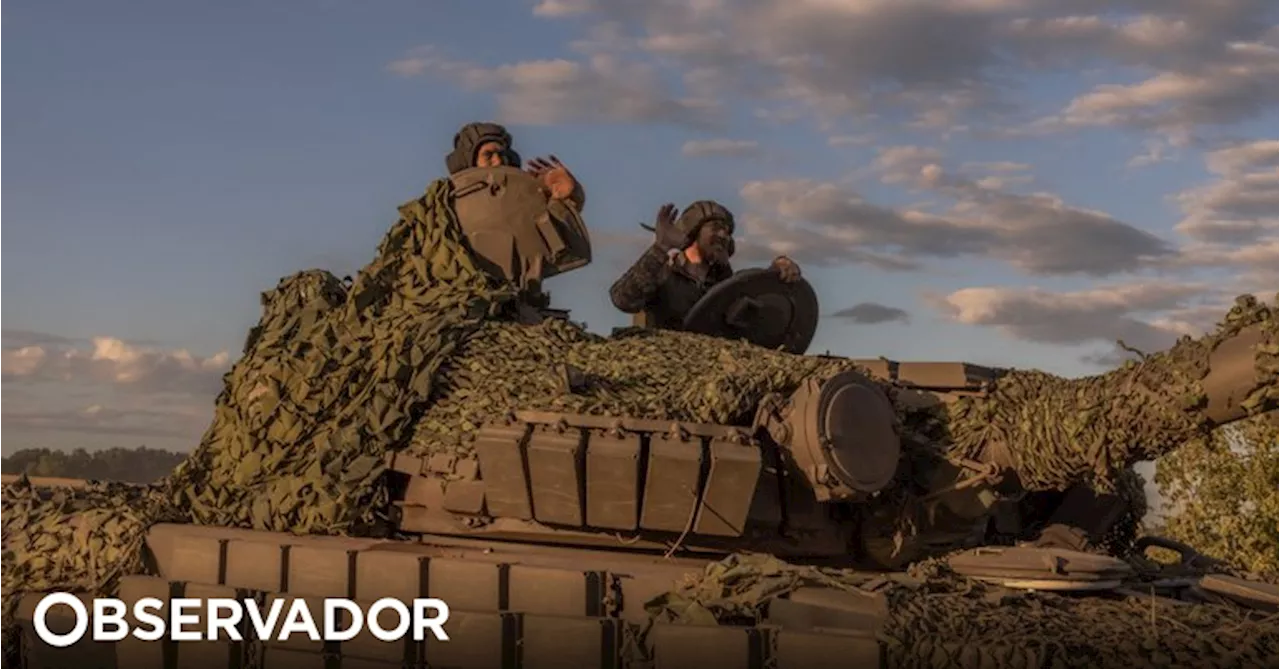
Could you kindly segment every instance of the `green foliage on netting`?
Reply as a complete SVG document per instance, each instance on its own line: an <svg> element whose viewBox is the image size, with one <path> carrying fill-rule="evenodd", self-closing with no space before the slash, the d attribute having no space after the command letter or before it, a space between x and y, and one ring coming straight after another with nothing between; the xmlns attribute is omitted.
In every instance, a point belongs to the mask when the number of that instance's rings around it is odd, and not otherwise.
<svg viewBox="0 0 1280 669"><path fill-rule="evenodd" d="M1273 411L1218 429L1208 441L1193 443L1156 461L1156 478L1166 511L1156 531L1193 546L1205 554L1225 561L1234 567L1273 581L1277 579L1277 563L1280 558L1280 507L1278 498L1280 471L1277 448L1277 413Z"/></svg>

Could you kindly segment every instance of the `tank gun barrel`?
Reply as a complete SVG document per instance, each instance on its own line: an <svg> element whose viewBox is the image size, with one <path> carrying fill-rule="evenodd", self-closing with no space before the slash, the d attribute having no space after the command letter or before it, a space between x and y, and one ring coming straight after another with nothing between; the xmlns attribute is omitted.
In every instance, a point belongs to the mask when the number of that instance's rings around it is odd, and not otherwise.
<svg viewBox="0 0 1280 669"><path fill-rule="evenodd" d="M1274 308L1243 296L1216 331L1199 338L1184 337L1168 350L1148 355L1105 374L1079 379L1067 379L1038 372L1013 371L1001 377L988 397L960 399L943 407L940 424L930 436L943 445L946 456L997 465L1015 472L1026 490L1064 490L1076 483L1094 483L1106 488L1115 474L1143 460L1154 460L1206 435L1215 428L1277 407L1277 340Z"/></svg>
<svg viewBox="0 0 1280 669"><path fill-rule="evenodd" d="M1261 412L1271 411L1277 409L1277 398L1275 392L1258 394L1263 386L1275 387L1277 380L1275 370L1274 333L1272 337L1271 374L1259 374L1257 361L1259 348L1266 346L1266 335L1262 326L1256 325L1242 331L1238 334L1219 343L1209 357L1209 371L1200 383L1206 398L1203 411L1206 419L1215 427L1230 424Z"/></svg>
<svg viewBox="0 0 1280 669"><path fill-rule="evenodd" d="M1024 490L1065 490L1081 482L1107 489L1116 475L1140 461L1156 459L1224 425L1277 407L1276 327L1272 309L1248 297L1242 298L1215 332L1197 339L1184 337L1168 350L1146 355L1105 374L1073 379L1036 371L994 370L958 363L897 363L890 361L855 361L876 383L854 370L804 381L786 400L764 402L757 414L755 424L768 432L822 502L859 501L891 484L902 451L925 451L926 462L940 456L952 465L935 464L936 470L1008 472Z"/></svg>
<svg viewBox="0 0 1280 669"><path fill-rule="evenodd" d="M1257 324L1222 329L1200 339L1184 338L1170 348L1103 374L1074 380L1033 371L999 370L960 363L895 362L884 359L855 359L865 376L853 371L803 382L785 401L761 405L755 424L768 431L820 501L857 501L889 486L903 449L926 449L954 462L978 463L986 474L993 468L1012 473L1022 490L1064 490L1081 483L1107 487L1117 474L1141 460L1155 459L1221 426L1280 406L1280 375L1270 371L1267 324ZM898 420L901 437L892 430Z"/></svg>

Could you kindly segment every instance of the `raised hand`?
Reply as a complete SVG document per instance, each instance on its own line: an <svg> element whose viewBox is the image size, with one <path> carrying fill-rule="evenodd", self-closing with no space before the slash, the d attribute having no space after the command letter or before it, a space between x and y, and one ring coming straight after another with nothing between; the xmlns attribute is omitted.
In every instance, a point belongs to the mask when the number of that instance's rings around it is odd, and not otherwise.
<svg viewBox="0 0 1280 669"><path fill-rule="evenodd" d="M785 256L778 256L773 262L770 268L778 273L782 281L786 283L790 283L799 280L801 274L799 266L792 260Z"/></svg>
<svg viewBox="0 0 1280 669"><path fill-rule="evenodd" d="M686 241L686 236L675 224L677 217L677 209L674 204L669 203L662 206L655 217L654 231L655 235L655 243L662 251L669 251L675 249L684 249Z"/></svg>
<svg viewBox="0 0 1280 669"><path fill-rule="evenodd" d="M546 189L551 199L564 200L572 194L577 184L576 179L556 156L552 155L547 158L534 158L527 163L526 172L540 181Z"/></svg>

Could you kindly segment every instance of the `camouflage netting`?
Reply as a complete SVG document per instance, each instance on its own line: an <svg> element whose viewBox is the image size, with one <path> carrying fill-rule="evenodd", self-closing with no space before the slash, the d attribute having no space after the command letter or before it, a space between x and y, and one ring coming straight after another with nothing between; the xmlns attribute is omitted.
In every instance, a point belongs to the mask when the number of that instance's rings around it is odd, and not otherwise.
<svg viewBox="0 0 1280 669"><path fill-rule="evenodd" d="M606 340L563 321L550 321L534 328L489 321L442 369L438 395L418 426L409 448L422 454L469 449L466 439L485 420L515 409L542 409L731 424L748 423L761 399L769 393L791 394L804 379L856 368L852 361L787 354L691 334L630 329ZM1075 482L1091 482L1104 490L1135 462L1156 457L1209 432L1199 382L1207 371L1208 355L1216 344L1252 324L1262 324L1266 337L1257 356L1257 391L1245 403L1250 409L1276 399L1276 322L1274 310L1249 296L1242 297L1215 332L1198 339L1184 338L1173 348L1105 374L1083 379L1067 379L1038 372L1013 372L1002 378L990 398L970 398L927 412L899 407L902 428L953 457L979 461L987 444L999 441L1011 453L1017 472L1029 489L1063 489ZM568 391L566 368L575 368L586 381Z"/></svg>
<svg viewBox="0 0 1280 669"><path fill-rule="evenodd" d="M386 509L385 489L378 485L386 449L403 445L432 389L437 369L462 339L500 309L511 293L490 287L465 252L449 205L449 181L438 181L423 196L400 207L401 218L386 235L373 262L361 271L350 290L328 272L310 270L283 279L276 289L263 294L263 317L249 335L243 356L225 378L225 388L216 401L214 420L196 450L164 482L141 489L114 485L62 491L47 500L25 485L8 486L3 497L5 611L11 611L25 591L71 590L110 595L119 576L136 570L145 529L158 522L186 522L314 534L359 533L375 528Z"/></svg>
<svg viewBox="0 0 1280 669"><path fill-rule="evenodd" d="M1144 519L1150 510L1145 487L1146 481L1142 475L1131 468L1125 470L1118 476L1113 486L1123 505L1124 511L1107 533L1101 539L1101 543L1106 552L1113 555L1126 555L1137 537L1142 533Z"/></svg>
<svg viewBox="0 0 1280 669"><path fill-rule="evenodd" d="M379 482L388 449L403 447L435 388L437 371L463 340L499 309L510 293L492 289L467 253L449 203L450 181L435 181L424 196L400 207L401 218L384 237L375 259L359 273L349 290L327 272L307 271L285 279L277 289L263 296L264 315L247 342L245 354L226 377L226 387L216 402L214 421L196 450L169 480L172 502L188 510L194 523L302 533L364 533L381 525L389 502Z"/></svg>
<svg viewBox="0 0 1280 669"><path fill-rule="evenodd" d="M34 488L24 475L17 482L5 487L0 522L3 529L3 626L6 647L11 647L9 636L13 630L13 616L23 593L58 590L98 593L113 593L120 576L141 572L145 531L155 523L181 522L185 517L168 503L166 493L158 486L137 486L119 483L97 482L80 489L43 490Z"/></svg>
<svg viewBox="0 0 1280 669"><path fill-rule="evenodd" d="M882 593L888 603L888 619L878 635L885 656L883 666L905 669L933 669L979 667L1057 669L1069 667L1276 667L1279 637L1275 613L1267 615L1229 606L1172 604L1156 597L1079 597L1009 590L954 576L937 560L916 565L906 578L791 565L766 555L735 555L707 567L701 577L650 601L647 606L652 620L682 624L751 624L761 619L767 602L803 587L829 587L844 590Z"/></svg>
<svg viewBox="0 0 1280 669"><path fill-rule="evenodd" d="M141 532L160 519L306 534L366 534L384 531L388 497L382 475L386 451L406 448L423 453L467 449L466 437L484 420L511 409L545 409L738 424L748 422L760 400L773 392L787 396L806 378L853 368L851 361L791 355L690 334L634 330L606 340L560 320L527 327L508 317L515 290L493 284L471 262L449 204L450 182L438 180L423 197L405 204L374 259L348 287L328 272L314 270L293 275L263 297L263 313L216 402L214 420L194 452L165 483L133 496L111 487L69 492L45 502L16 487L5 492L4 507L6 604L26 590L62 589L110 590L115 576L135 568ZM903 430L956 455L972 458L988 439L1001 440L1014 455L1023 478L1033 486L1055 486L1090 477L1100 484L1122 464L1162 453L1202 431L1193 409L1209 346L1247 321L1266 322L1268 349L1259 355L1271 400L1275 397L1276 356L1274 315L1254 302L1244 301L1217 332L1107 375L1074 381L1033 373L1014 373L989 400L967 400L929 412L899 410ZM70 530L85 522L104 549L86 554ZM83 521L67 522L77 508Z"/></svg>
<svg viewBox="0 0 1280 669"><path fill-rule="evenodd" d="M747 343L726 341L685 333L629 329L605 339L564 321L553 320L531 327L491 321L463 345L442 371L441 394L423 416L410 448L424 454L469 450L466 439L483 421L517 409L535 409L710 423L749 424L762 397L772 392L791 394L805 378L854 368L853 362L793 355L763 350ZM580 377L570 389L568 369Z"/></svg>
<svg viewBox="0 0 1280 669"><path fill-rule="evenodd" d="M1251 414L1276 405L1277 395L1277 310L1250 296L1241 296L1214 332L1200 338L1183 337L1175 346L1106 374L1080 379L1067 379L1038 372L1014 372L1002 378L989 398L965 399L949 406L944 420L937 425L937 440L947 444L948 455L977 461L993 444L1007 449L1023 486L1030 490L1064 489L1074 482L1087 482L1102 490L1109 490L1117 474L1141 460L1152 460L1194 440L1206 440L1213 427L1203 412L1207 399L1200 383L1209 370L1209 355L1220 341L1230 338L1249 326L1260 325L1264 336L1255 353L1255 389L1240 402Z"/></svg>

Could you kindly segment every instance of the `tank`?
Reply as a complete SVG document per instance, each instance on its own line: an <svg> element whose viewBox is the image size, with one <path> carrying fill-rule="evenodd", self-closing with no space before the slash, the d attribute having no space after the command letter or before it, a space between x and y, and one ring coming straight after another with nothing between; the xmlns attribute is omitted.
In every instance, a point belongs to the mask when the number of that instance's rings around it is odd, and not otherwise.
<svg viewBox="0 0 1280 669"><path fill-rule="evenodd" d="M957 362L895 361L806 354L819 313L812 287L747 270L707 294L677 334L636 327L594 336L553 307L541 281L591 262L590 238L579 211L541 199L535 182L517 169L489 168L460 172L404 206L374 261L349 283L317 269L293 275L263 295L263 314L217 401L213 423L190 458L168 479L152 486L14 482L5 490L6 614L10 666L63 667L75 653L94 666L183 666L196 659L231 666L488 667L585 666L632 667L991 666L1275 666L1277 586L1246 579L1179 543L1134 534L1145 503L1131 468L1233 421L1277 408L1275 309L1243 296L1215 331L1098 376L1079 379ZM246 640L209 645L121 643L52 649L33 640L30 623L38 593L56 589L137 598L177 596L443 598L452 609L450 642L387 644L360 638L335 644ZM1180 564L1162 567L1145 558L1152 547L1176 551Z"/></svg>
<svg viewBox="0 0 1280 669"><path fill-rule="evenodd" d="M1076 381L965 363L823 358L834 365L824 373L804 377L789 394L766 393L746 421L727 423L690 422L620 414L513 410L481 424L458 453L424 456L402 451L388 456L395 526L401 533L465 536L622 550L702 554L756 551L796 560L890 570L963 548L1000 544L1030 544L1071 549L1127 548L1130 541L1114 541L1145 509L1141 490L1134 490L1132 465L1162 454L1193 436L1276 406L1270 395L1246 410L1244 398L1268 394L1269 374L1257 371L1268 353L1257 353L1264 337L1262 325L1251 325L1211 343L1184 341L1177 352L1166 352L1109 374ZM1120 440L1150 435L1158 444L1075 449L1067 431L1029 430L1050 453L1020 452L1016 435L987 435L988 424L950 436L945 421L987 415L1011 406L1024 415L1084 420L1103 385L1142 382L1148 366L1186 354L1193 345L1205 352L1204 399L1194 407L1177 406L1177 398L1134 419L1164 419L1111 437ZM904 494L930 512L909 519ZM905 435L902 422L940 422ZM1109 430L1124 429L1119 416L1107 416ZM1041 395L1028 394L1029 380L1041 386ZM901 535L906 520L913 525L909 538ZM1058 462L1029 462L1037 454ZM1046 394L1066 404L1048 405Z"/></svg>
<svg viewBox="0 0 1280 669"><path fill-rule="evenodd" d="M694 422L607 411L576 413L519 407L489 415L456 453L423 456L403 451L388 455L396 529L406 533L448 534L650 550L675 544L685 552L755 550L792 558L832 558L884 569L994 537L1033 541L1051 524L1055 542L1079 547L1101 542L1119 518L1107 512L1125 503L1111 485L1138 461L1165 452L1200 432L1275 408L1274 336L1262 322L1233 325L1201 341L1185 340L1176 347L1109 374L1076 381L961 362L924 362L822 357L821 370L764 393L732 422ZM803 355L817 328L818 299L805 279L787 286L768 271L748 270L717 286L686 317L686 330ZM1108 424L1111 442L1150 436L1161 443L1110 448L1084 425L1026 430L1038 449L1056 449L1059 463L1031 463L1013 434L995 435L989 423L961 424L969 417L995 413L1005 406L1086 423L1094 419ZM884 551L879 535L900 524L900 489L913 487L949 519L928 523L913 546ZM1196 369L1198 398L1191 400L1154 389L1163 376L1180 372L1180 365ZM1108 400L1108 383L1149 407L1119 417L1091 403ZM565 362L565 393L590 385L589 374ZM941 424L904 434L902 423L924 415ZM1087 453L1070 443L1076 435L1096 439ZM949 524L967 536L928 537ZM1127 421L1146 421L1142 428L1118 433ZM644 337L643 331L623 329L613 337ZM670 370L651 369L653 377L667 376ZM951 436L952 422L967 432ZM664 360L667 367L684 365L682 360ZM1242 310L1256 303L1242 297Z"/></svg>

